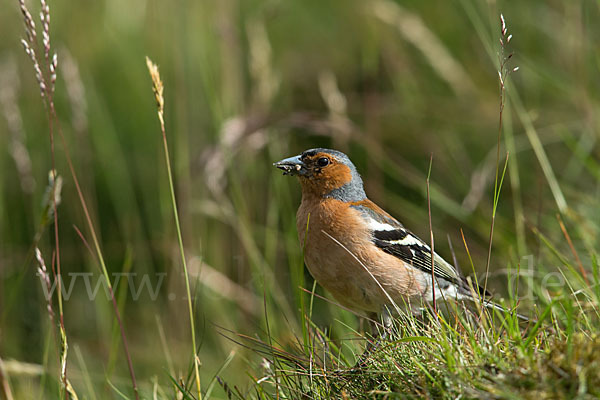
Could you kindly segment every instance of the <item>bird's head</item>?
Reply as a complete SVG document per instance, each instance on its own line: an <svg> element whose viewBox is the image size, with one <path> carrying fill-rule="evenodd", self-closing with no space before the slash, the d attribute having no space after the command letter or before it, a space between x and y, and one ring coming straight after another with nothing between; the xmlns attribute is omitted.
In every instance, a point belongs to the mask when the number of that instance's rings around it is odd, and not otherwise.
<svg viewBox="0 0 600 400"><path fill-rule="evenodd" d="M361 201L366 198L361 178L352 162L344 153L335 150L320 148L303 151L302 154L284 159L273 164L276 167L284 171L284 175L298 176L302 185L303 195L312 195L321 198L332 198L347 202Z"/></svg>

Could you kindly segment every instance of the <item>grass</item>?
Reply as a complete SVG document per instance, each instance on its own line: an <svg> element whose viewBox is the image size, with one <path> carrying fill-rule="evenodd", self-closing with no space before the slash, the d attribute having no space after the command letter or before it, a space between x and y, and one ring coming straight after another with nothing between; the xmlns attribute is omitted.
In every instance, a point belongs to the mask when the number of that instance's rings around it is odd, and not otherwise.
<svg viewBox="0 0 600 400"><path fill-rule="evenodd" d="M600 393L597 369L598 363L598 298L595 289L599 283L596 279L591 285L583 284L581 289L571 288L571 291L539 303L539 316L525 324L514 314L481 314L451 307L447 313L435 315L426 310L419 319L412 315L400 317L393 328L393 339L384 344L370 355L364 365L356 367L357 354L361 351L355 340L343 339L331 344L326 335L313 328L312 336L321 340L317 345L297 350L293 355L276 353L259 381L263 391L258 398L295 398L307 396L311 398L352 398L398 396L405 398L576 398L596 398ZM580 282L584 279L573 269L564 276L568 282ZM247 345L259 352L259 347L253 342ZM346 357L340 353L340 348L346 348ZM275 375L275 368L286 378Z"/></svg>
<svg viewBox="0 0 600 400"><path fill-rule="evenodd" d="M18 43L25 33L17 0L0 17L0 134L0 374L0 398L184 398L597 398L600 394L598 369L600 281L598 254L598 107L597 62L598 2L480 2L468 0L435 4L380 1L278 2L260 0L208 2L137 2L50 3L51 24L38 20L39 4L26 2L37 31L38 73ZM348 153L365 179L368 195L421 237L435 236L436 251L488 286L500 303L536 319L522 324L515 315L483 312L475 306L435 304L441 315L402 316L395 322L393 339L376 349L359 370L353 366L366 345L361 318L335 304L304 269L294 218L299 199L297 184L279 176L270 163L314 146L332 146ZM506 17L512 38L508 51L519 70L507 79L501 129L498 133L497 59L500 11ZM170 152L157 135L156 116L144 59L147 55L159 65L164 86L164 132L168 134ZM60 276L60 290L47 302L42 288ZM47 266L37 277L36 246ZM88 288L100 288L95 298L88 296ZM40 103L40 81L44 83L45 96ZM104 296L103 284L114 288Z"/></svg>
<svg viewBox="0 0 600 400"><path fill-rule="evenodd" d="M450 322L437 318L428 320L427 327L409 320L402 321L396 328L404 338L387 343L370 357L367 364L358 370L328 351L328 367L322 359L314 358L301 367L282 360L275 364L287 378L279 378L281 383L277 386L272 379L262 378L263 398L274 398L277 391L281 397L294 398L305 396L313 398L355 398L395 396L406 398L537 398L572 398L578 396L598 397L597 362L598 339L594 336L590 337L579 332L572 335L569 340L561 340L552 335L531 331L528 336L518 329L515 320L502 321L504 328L473 328L480 324L462 320Z"/></svg>
<svg viewBox="0 0 600 400"><path fill-rule="evenodd" d="M180 223L173 182L170 158L164 120L164 102L163 91L164 89L157 66L147 57L146 62L153 84L153 89L157 103L158 115L163 140L163 144L165 155L165 160L169 181L169 185L177 234L178 242L184 274L189 315L193 354L193 361L198 398L202 399L201 385L198 366L199 360L196 355L197 350L195 328L193 321L194 317L188 270L182 238Z"/></svg>

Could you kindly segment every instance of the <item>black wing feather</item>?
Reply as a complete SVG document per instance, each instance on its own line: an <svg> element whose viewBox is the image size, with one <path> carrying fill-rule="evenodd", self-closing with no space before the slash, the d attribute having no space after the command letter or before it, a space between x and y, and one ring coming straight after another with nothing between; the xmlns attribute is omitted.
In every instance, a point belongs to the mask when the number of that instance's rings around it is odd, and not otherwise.
<svg viewBox="0 0 600 400"><path fill-rule="evenodd" d="M426 273L431 274L431 248L420 240L420 244L413 244L405 245L386 240L379 238L386 237L396 237L400 238L390 240L401 240L409 235L416 237L406 230L402 229L403 232L393 231L373 231L373 241L377 247L383 251L400 259ZM468 282L457 274L454 276L449 274L446 270L452 266L445 266L441 264L444 260L439 255L435 254L435 276L441 280L437 283L443 288L447 287L444 283L451 282L467 293L471 293ZM474 288L483 296L490 296L490 293L478 286Z"/></svg>
<svg viewBox="0 0 600 400"><path fill-rule="evenodd" d="M432 270L431 250L429 246L415 235L403 227L402 224L393 218L376 212L370 208L360 205L352 205L351 207L355 208L363 213L364 217L377 223L386 225L392 229L378 230L376 229L372 231L372 240L375 245L383 251L396 257L430 275ZM468 282L458 274L457 269L434 252L435 277L439 279L438 284L444 289L449 283L453 283L466 294L470 294L470 290ZM482 296L489 296L489 293L480 287L475 288Z"/></svg>

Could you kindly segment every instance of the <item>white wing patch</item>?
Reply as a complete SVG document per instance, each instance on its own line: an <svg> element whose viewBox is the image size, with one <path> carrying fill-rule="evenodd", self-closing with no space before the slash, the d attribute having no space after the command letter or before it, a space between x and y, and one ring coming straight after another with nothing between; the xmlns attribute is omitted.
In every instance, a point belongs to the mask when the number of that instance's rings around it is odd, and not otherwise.
<svg viewBox="0 0 600 400"><path fill-rule="evenodd" d="M406 237L400 240L392 240L388 241L388 243L408 246L415 245L420 245L429 248L429 247L418 238L413 235L409 233L408 233Z"/></svg>
<svg viewBox="0 0 600 400"><path fill-rule="evenodd" d="M390 225L391 224L383 223L379 222L371 218L369 218L368 225L369 228L374 231L394 231L398 229L398 228L399 227Z"/></svg>
<svg viewBox="0 0 600 400"><path fill-rule="evenodd" d="M361 212L367 226L372 232L372 242L382 251L396 257L420 272L419 279L426 279L430 286L432 269L435 276L436 297L444 296L460 298L464 296L471 298L471 292L466 280L460 274L454 266L446 261L436 253L433 253L433 267L432 263L432 251L428 245L405 228L397 221L391 217L378 213L373 209L367 206L357 205L350 206ZM484 296L490 295L485 290L479 287L474 288Z"/></svg>

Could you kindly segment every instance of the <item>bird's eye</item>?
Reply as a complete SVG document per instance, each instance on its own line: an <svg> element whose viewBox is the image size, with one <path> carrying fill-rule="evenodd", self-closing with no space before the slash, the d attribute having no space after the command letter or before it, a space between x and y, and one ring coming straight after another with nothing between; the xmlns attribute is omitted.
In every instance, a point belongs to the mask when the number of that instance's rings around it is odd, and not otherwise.
<svg viewBox="0 0 600 400"><path fill-rule="evenodd" d="M328 158L324 157L318 159L317 163L319 167L324 167L328 165L329 165L330 161Z"/></svg>

